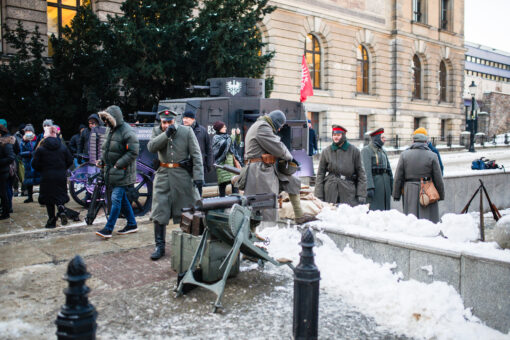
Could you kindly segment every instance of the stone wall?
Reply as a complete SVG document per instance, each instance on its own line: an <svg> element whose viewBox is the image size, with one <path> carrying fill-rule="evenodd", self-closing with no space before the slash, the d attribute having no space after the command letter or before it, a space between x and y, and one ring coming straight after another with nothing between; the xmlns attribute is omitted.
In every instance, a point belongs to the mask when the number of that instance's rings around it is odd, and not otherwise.
<svg viewBox="0 0 510 340"><path fill-rule="evenodd" d="M501 134L510 131L510 94L495 92L492 92L484 94L482 110L486 111L489 115L488 120L488 133L490 137L496 134Z"/></svg>

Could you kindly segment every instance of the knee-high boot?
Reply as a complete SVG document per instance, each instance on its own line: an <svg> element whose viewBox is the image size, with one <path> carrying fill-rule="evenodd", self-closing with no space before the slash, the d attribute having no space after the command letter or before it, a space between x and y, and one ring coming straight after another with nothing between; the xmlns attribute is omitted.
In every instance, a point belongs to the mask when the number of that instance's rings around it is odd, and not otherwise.
<svg viewBox="0 0 510 340"><path fill-rule="evenodd" d="M300 195L298 194L289 194L289 199L292 205L294 211L295 219L296 224L303 224L312 221L316 220L317 219L313 216L309 214L304 214L300 203Z"/></svg>
<svg viewBox="0 0 510 340"><path fill-rule="evenodd" d="M151 255L151 259L153 260L157 260L163 256L165 255L165 245L166 229L166 225L159 224L157 221L154 221L154 228L155 242L156 246L155 250Z"/></svg>

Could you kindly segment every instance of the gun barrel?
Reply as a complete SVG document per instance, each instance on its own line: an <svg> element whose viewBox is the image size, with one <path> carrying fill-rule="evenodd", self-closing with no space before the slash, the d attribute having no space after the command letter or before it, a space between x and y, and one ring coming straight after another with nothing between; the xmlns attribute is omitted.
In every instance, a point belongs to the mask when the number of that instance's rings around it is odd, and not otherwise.
<svg viewBox="0 0 510 340"><path fill-rule="evenodd" d="M234 174L239 175L241 172L241 170L235 167L228 165L222 165L214 164L214 167L220 169L230 172Z"/></svg>
<svg viewBox="0 0 510 340"><path fill-rule="evenodd" d="M274 193L270 193L266 194L260 194L244 196L235 195L224 197L205 198L205 199L198 200L192 208L183 208L182 212L191 211L206 211L220 209L226 209L231 207L235 204L245 204L254 208L255 209L272 209L276 208L277 198Z"/></svg>

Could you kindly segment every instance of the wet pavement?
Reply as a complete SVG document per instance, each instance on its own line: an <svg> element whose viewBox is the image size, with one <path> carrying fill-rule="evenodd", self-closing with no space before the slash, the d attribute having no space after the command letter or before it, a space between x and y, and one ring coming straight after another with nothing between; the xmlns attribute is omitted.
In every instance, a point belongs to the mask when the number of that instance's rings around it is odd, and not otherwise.
<svg viewBox="0 0 510 340"><path fill-rule="evenodd" d="M167 239L167 256L156 262L150 261L149 256L153 249L153 235L152 226L147 217L138 218L140 232L128 235L115 235L105 242L93 233L104 225L104 217L98 217L94 226L87 226L82 222L50 230L43 228L46 221L45 210L36 203L30 203L30 209L21 201L25 198L16 198L11 221L0 223L0 339L46 339L55 337L56 327L54 322L65 299L63 292L68 283L62 279L69 260L77 254L82 256L92 277L86 283L91 289L89 299L98 312L97 339L292 339L293 273L287 268L277 268L267 263L263 270L254 263L243 261L238 276L228 281L223 300L224 311L217 314L211 312L215 294L198 287L183 297L175 298L173 292L176 282L176 274L170 268L169 243ZM319 335L320 339L406 339L378 327L374 320L359 313L336 296L329 296L321 290L320 300ZM126 221L120 219L118 225L122 227ZM178 227L172 224L169 229Z"/></svg>

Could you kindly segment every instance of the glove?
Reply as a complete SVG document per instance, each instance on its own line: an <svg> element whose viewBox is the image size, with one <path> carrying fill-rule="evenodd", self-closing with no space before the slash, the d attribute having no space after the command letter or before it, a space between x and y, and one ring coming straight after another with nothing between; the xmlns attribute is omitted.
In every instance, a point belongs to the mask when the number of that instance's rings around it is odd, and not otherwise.
<svg viewBox="0 0 510 340"><path fill-rule="evenodd" d="M294 163L299 167L300 165L300 163L294 158L290 161Z"/></svg>
<svg viewBox="0 0 510 340"><path fill-rule="evenodd" d="M367 190L367 197L368 199L372 199L374 198L375 190L374 188L371 188Z"/></svg>
<svg viewBox="0 0 510 340"><path fill-rule="evenodd" d="M358 203L361 204L366 204L366 198L364 197L358 197L357 200L358 198Z"/></svg>
<svg viewBox="0 0 510 340"><path fill-rule="evenodd" d="M395 200L393 201L400 201L400 197L396 198L397 197L392 198Z"/></svg>
<svg viewBox="0 0 510 340"><path fill-rule="evenodd" d="M168 127L165 132L167 136L167 137L171 137L175 132L176 131L176 127L175 124L173 124L169 126Z"/></svg>

